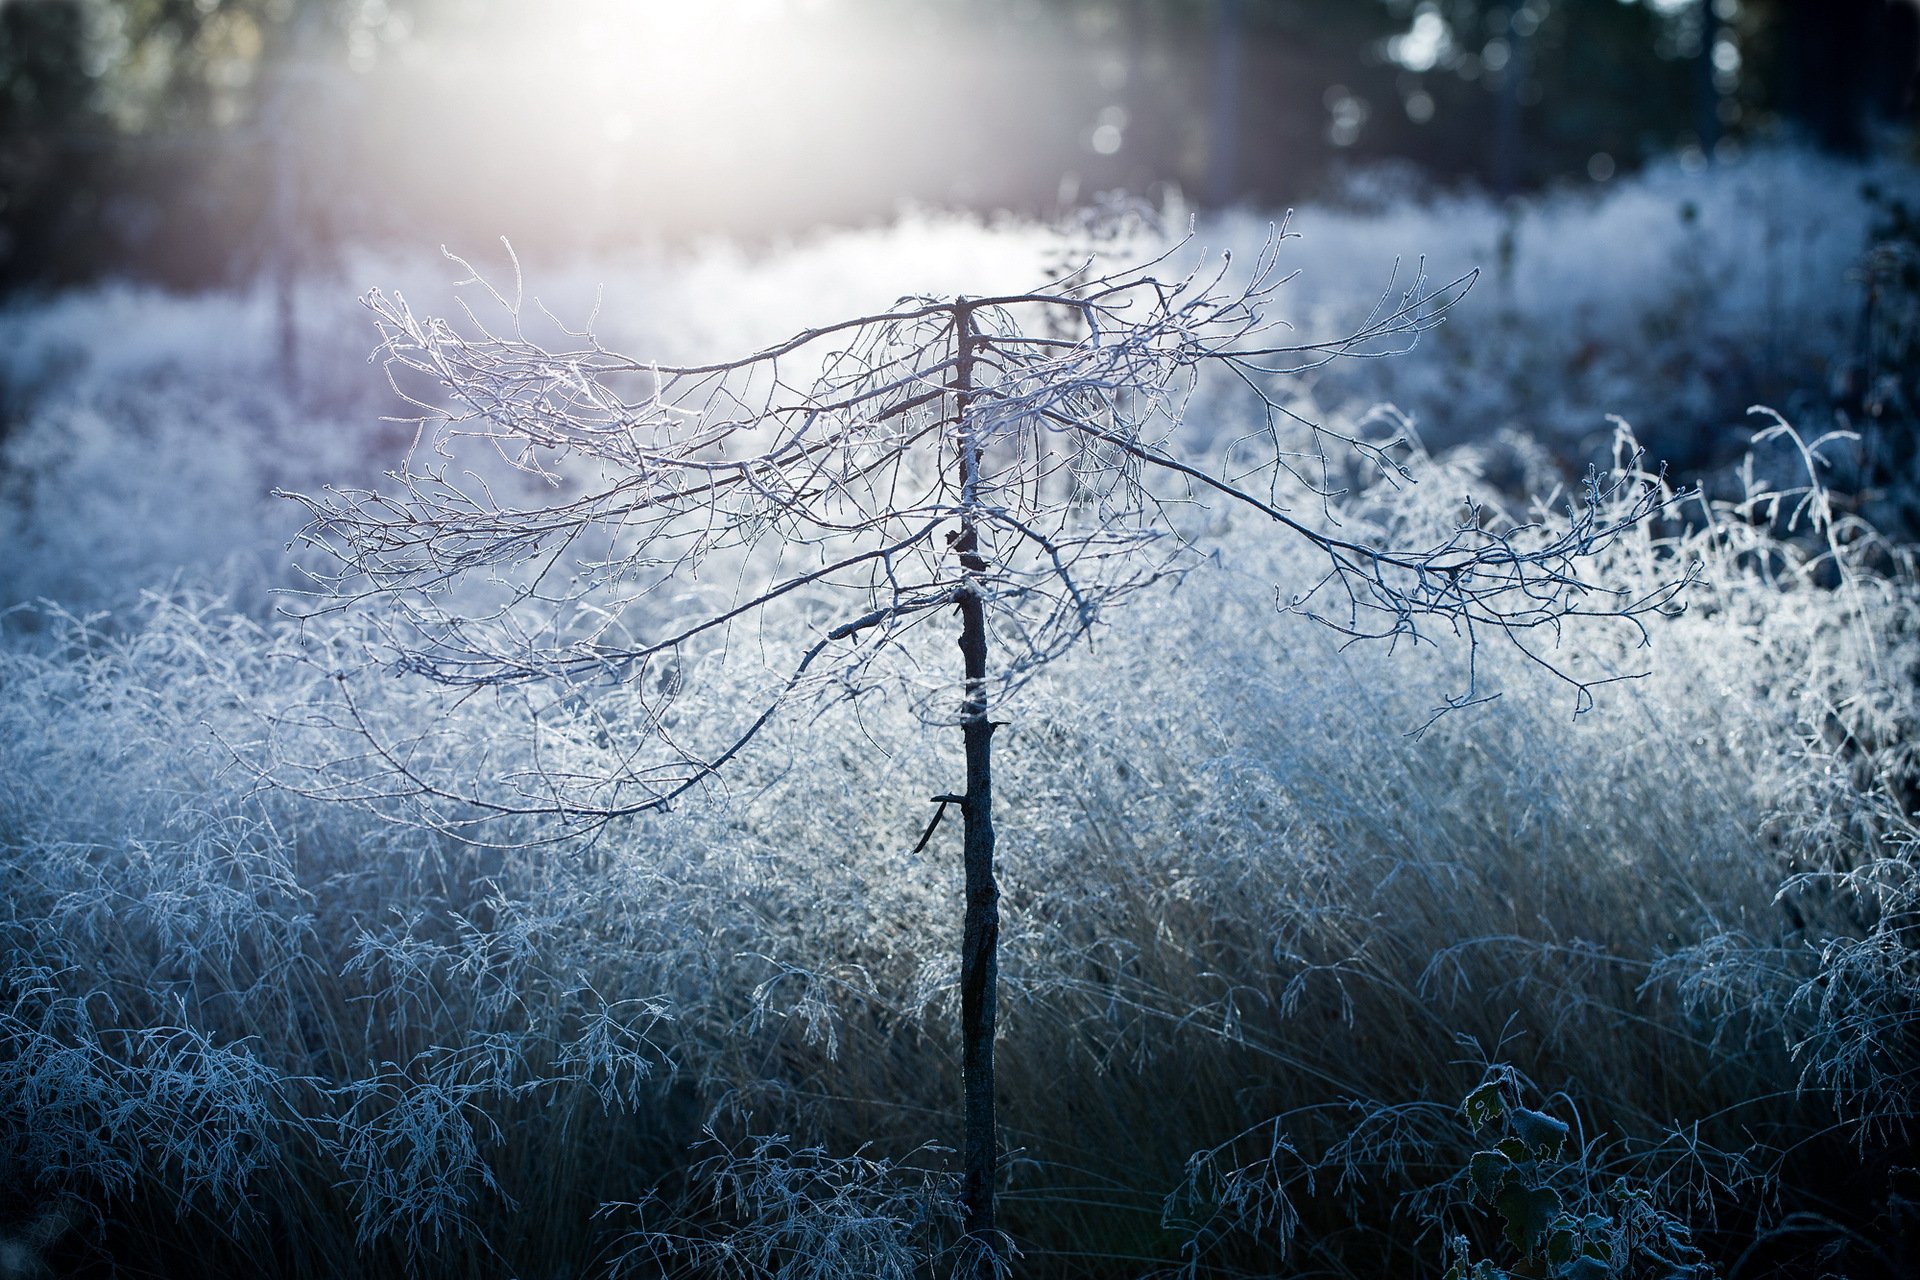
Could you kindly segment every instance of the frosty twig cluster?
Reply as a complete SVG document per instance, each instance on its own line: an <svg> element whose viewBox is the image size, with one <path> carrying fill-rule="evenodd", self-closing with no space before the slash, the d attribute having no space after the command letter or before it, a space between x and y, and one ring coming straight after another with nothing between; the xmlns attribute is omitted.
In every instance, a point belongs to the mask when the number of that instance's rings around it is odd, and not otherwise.
<svg viewBox="0 0 1920 1280"><path fill-rule="evenodd" d="M394 386L417 410L418 440L392 491L340 490L309 498L306 540L329 553L322 610L370 600L388 663L454 687L622 688L630 749L617 779L572 777L559 764L513 767L507 790L486 794L411 775L407 743L379 743L366 763L406 790L490 812L559 812L590 822L665 805L715 772L797 691L858 693L880 678L874 663L937 611L979 597L996 660L969 688L991 708L1086 634L1115 602L1192 567L1199 519L1211 508L1242 508L1285 526L1325 552L1326 570L1293 604L1356 636L1421 637L1422 620L1438 618L1472 644L1492 634L1516 642L1585 612L1629 616L1665 605L1673 591L1625 599L1583 577L1582 564L1666 500L1643 476L1598 480L1559 527L1499 523L1476 508L1429 545L1388 542L1342 523L1344 454L1395 487L1411 480L1399 442L1338 433L1299 416L1280 395L1281 380L1341 357L1385 354L1441 321L1472 280L1388 288L1357 330L1331 342L1286 343L1273 315L1281 231L1242 273L1226 258L1181 272L1171 254L1107 275L1090 264L1037 292L977 298L906 298L892 309L824 325L737 359L679 367L610 352L587 326L562 350L530 338L526 298L473 279L489 306L455 321L419 316L401 297L370 293ZM807 633L729 736L697 743L674 736L672 706L692 670L741 646L777 602ZM1183 451L1190 398L1203 377L1223 378L1251 429L1211 453ZM886 673L915 683L924 715L952 722L954 684L894 661Z"/></svg>

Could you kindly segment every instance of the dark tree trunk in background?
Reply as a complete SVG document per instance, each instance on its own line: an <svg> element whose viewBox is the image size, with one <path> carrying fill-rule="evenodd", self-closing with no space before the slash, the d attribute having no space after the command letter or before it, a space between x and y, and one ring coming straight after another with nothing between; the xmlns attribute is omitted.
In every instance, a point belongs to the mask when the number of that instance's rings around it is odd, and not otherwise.
<svg viewBox="0 0 1920 1280"><path fill-rule="evenodd" d="M1522 177L1522 92L1528 72L1528 37L1510 24L1506 36L1510 52L1508 61L1501 73L1493 142L1492 175L1494 190L1502 197L1513 196Z"/></svg>
<svg viewBox="0 0 1920 1280"><path fill-rule="evenodd" d="M962 714L967 784L963 802L965 906L961 960L963 1111L964 1142L962 1195L966 1232L980 1248L977 1273L984 1280L993 1275L999 1250L995 1208L997 1169L994 1060L997 995L998 892L994 872L995 836L992 819L991 742L993 731L985 688L987 651L984 604L978 580L988 567L978 552L977 527L965 518L953 545L966 580L958 600L965 682ZM979 485L979 458L964 421L970 405L976 347L972 312L964 303L956 308L956 438L963 506L972 506Z"/></svg>
<svg viewBox="0 0 1920 1280"><path fill-rule="evenodd" d="M1241 0L1219 0L1213 64L1213 93L1207 147L1209 198L1216 207L1228 203L1238 194L1238 170L1240 91L1245 33Z"/></svg>
<svg viewBox="0 0 1920 1280"><path fill-rule="evenodd" d="M1882 35L1878 42L1881 52L1883 67L1876 110L1890 119L1910 118L1916 105L1916 92L1920 87L1920 4L1901 2L1890 4L1886 10Z"/></svg>
<svg viewBox="0 0 1920 1280"><path fill-rule="evenodd" d="M314 236L306 171L314 153L303 145L302 123L322 117L328 105L317 91L326 74L321 45L320 10L311 6L295 15L286 33L286 53L279 63L257 128L270 185L264 226L263 273L272 279L275 292L277 362L280 379L291 396L300 395L300 335L297 289L304 268L310 264Z"/></svg>
<svg viewBox="0 0 1920 1280"><path fill-rule="evenodd" d="M1714 55L1723 24L1714 0L1700 0L1701 20L1701 45L1695 65L1696 127L1698 146L1710 157L1721 138L1722 127L1719 113L1721 97L1718 87Z"/></svg>
<svg viewBox="0 0 1920 1280"><path fill-rule="evenodd" d="M1889 0L1789 0L1782 37L1785 43L1783 99L1785 107L1823 149L1847 155L1865 154L1869 140L1869 108L1876 84L1882 81L1888 51L1877 44L1876 36L1888 21Z"/></svg>
<svg viewBox="0 0 1920 1280"><path fill-rule="evenodd" d="M300 393L300 364L297 289L299 281L302 194L293 141L292 117L284 88L269 115L270 124L263 132L272 174L271 211L266 223L266 274L272 278L274 285L277 371L285 390L296 399Z"/></svg>

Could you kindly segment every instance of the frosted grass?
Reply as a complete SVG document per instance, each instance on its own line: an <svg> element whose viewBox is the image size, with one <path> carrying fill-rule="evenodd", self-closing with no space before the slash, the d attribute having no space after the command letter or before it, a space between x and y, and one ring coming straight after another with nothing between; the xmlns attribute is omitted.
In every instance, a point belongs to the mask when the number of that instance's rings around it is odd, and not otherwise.
<svg viewBox="0 0 1920 1280"><path fill-rule="evenodd" d="M344 671L360 711L448 768L530 752L510 700L458 699L360 667L353 624L278 620L266 595L295 519L260 498L268 484L353 479L390 461L351 303L311 285L305 385L343 389L298 402L273 389L266 301L106 290L7 313L6 601L0 679L0 1254L16 1270L119 1258L169 1272L292 1276L933 1275L952 1271L958 863L943 841L913 849L960 756L902 705L865 697L788 718L693 804L586 838L530 819L491 825L481 846L456 845L353 780L355 743L336 734ZM1582 1134L1559 1185L1634 1239L1727 1262L1826 1188L1876 1197L1914 1122L1916 586L1905 553L1821 505L1801 462L1758 474L1789 492L1740 494L1617 547L1614 574L1647 583L1701 562L1686 614L1564 651L1585 669L1632 675L1576 721L1563 685L1509 664L1485 672L1500 699L1408 736L1461 681L1456 653L1355 648L1274 607L1311 569L1258 528L1212 527L1218 564L1130 612L1032 686L1001 736L1006 1223L1035 1274L1411 1273L1499 1243L1498 1220L1467 1202L1461 1097L1490 1073ZM1408 412L1558 432L1631 399L1659 426L1716 376L1648 361L1648 318L1671 313L1726 346L1773 341L1807 366L1831 358L1864 209L1845 193L1861 172L1787 159L1697 179L1658 169L1599 203L1547 202L1520 217L1507 292L1482 292L1439 343L1302 390L1336 414L1390 395ZM729 252L553 270L555 305L585 304L598 277L625 346L697 356L912 290L1024 284L1055 243L1029 230L931 219L754 257ZM1302 216L1301 318L1374 293L1394 252L1428 250L1437 271L1497 246L1502 214L1471 203ZM1520 461L1543 490L1558 472L1518 435L1428 464L1409 519L1445 520L1481 470ZM627 715L614 692L543 747L590 771ZM683 703L694 727L730 715L751 669L700 674ZM1718 246L1689 285L1687 199ZM1769 336L1765 297L1809 322ZM1618 343L1562 379L1591 336ZM430 263L373 277L445 279Z"/></svg>
<svg viewBox="0 0 1920 1280"><path fill-rule="evenodd" d="M1460 675L1447 655L1341 651L1308 623L1274 613L1270 584L1306 570L1255 530L1221 532L1221 567L1117 624L1037 686L1003 737L1007 784L1004 1068L1016 1169L1008 1213L1035 1266L1143 1232L1140 1270L1197 1218L1159 1203L1195 1177L1186 1158L1271 1124L1303 1173L1269 1206L1240 1181L1208 1193L1208 1258L1265 1257L1276 1212L1304 1214L1296 1236L1409 1263L1423 1246L1372 1217L1371 1194L1428 1207L1471 1139L1446 1117L1485 1062L1504 1061L1573 1098L1611 1136L1606 1165L1666 1188L1686 1151L1715 1177L1765 1177L1769 1154L1847 1121L1864 1144L1911 1121L1909 957L1898 930L1911 901L1911 829L1881 793L1902 759L1882 753L1857 777L1860 743L1911 740L1912 579L1856 573L1822 586L1810 560L1863 554L1843 529L1805 550L1725 511L1680 543L1624 547L1617 572L1656 575L1684 555L1709 567L1689 614L1657 624L1650 656L1626 634L1593 643L1578 661L1654 668L1580 721L1547 676L1503 668L1500 701L1407 737ZM789 722L698 804L575 844L540 829L501 832L495 848L454 847L382 805L304 800L286 760L338 758L309 708L334 696L326 652L356 637L254 624L215 600L157 595L111 627L53 612L0 663L0 829L7 846L0 1157L37 1201L72 1196L126 1230L167 1234L169 1214L190 1214L246 1264L294 1271L455 1273L477 1257L524 1274L579 1274L605 1263L775 1275L908 1273L952 1244L937 1188L951 1113L955 867L912 845L956 752L902 707L862 700ZM503 709L380 678L360 691L364 713L396 727L438 717L440 750L511 736ZM310 1262L267 1261L289 1219L313 1252ZM646 1202L640 1226L601 1205Z"/></svg>

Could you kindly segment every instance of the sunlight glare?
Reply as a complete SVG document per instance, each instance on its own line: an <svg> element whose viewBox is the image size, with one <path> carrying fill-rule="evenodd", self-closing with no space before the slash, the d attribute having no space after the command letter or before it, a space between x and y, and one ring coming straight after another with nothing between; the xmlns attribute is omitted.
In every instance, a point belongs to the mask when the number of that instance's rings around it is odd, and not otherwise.
<svg viewBox="0 0 1920 1280"><path fill-rule="evenodd" d="M729 198L729 186L763 190L770 175L801 195L824 176L808 164L808 137L827 133L856 106L853 91L874 78L859 72L874 59L822 0L706 0L699 4L610 0L579 0L564 7L511 3L437 42L433 56L410 68L408 82L389 87L403 105L387 118L432 130L446 163L494 174L509 199L534 188L583 192L587 198L566 208L563 216L598 221L635 216L654 222ZM640 189L644 206L595 204L595 195Z"/></svg>

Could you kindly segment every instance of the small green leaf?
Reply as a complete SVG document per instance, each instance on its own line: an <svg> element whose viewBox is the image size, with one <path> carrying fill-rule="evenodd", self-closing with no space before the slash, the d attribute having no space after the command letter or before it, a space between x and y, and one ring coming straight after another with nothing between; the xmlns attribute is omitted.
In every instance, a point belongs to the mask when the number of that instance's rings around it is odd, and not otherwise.
<svg viewBox="0 0 1920 1280"><path fill-rule="evenodd" d="M1586 1241L1582 1251L1584 1255L1604 1262L1610 1262L1613 1254L1611 1243L1603 1239L1590 1239Z"/></svg>
<svg viewBox="0 0 1920 1280"><path fill-rule="evenodd" d="M1558 1265L1568 1263L1575 1257L1577 1240L1575 1232L1565 1226L1558 1226L1548 1234L1546 1245L1547 1258L1550 1263Z"/></svg>
<svg viewBox="0 0 1920 1280"><path fill-rule="evenodd" d="M1561 1207L1558 1195L1549 1188L1528 1188L1515 1184L1501 1191L1494 1203L1506 1220L1506 1236L1516 1249L1529 1257L1537 1251L1544 1234Z"/></svg>
<svg viewBox="0 0 1920 1280"><path fill-rule="evenodd" d="M1563 1267L1555 1269L1554 1275L1560 1280L1609 1280L1611 1269L1606 1263L1587 1255L1583 1255L1574 1259Z"/></svg>
<svg viewBox="0 0 1920 1280"><path fill-rule="evenodd" d="M1497 1120L1505 1113L1505 1105L1501 1095L1501 1087L1499 1081L1489 1081L1469 1093L1463 1103L1463 1109L1470 1124L1476 1129L1483 1128Z"/></svg>

